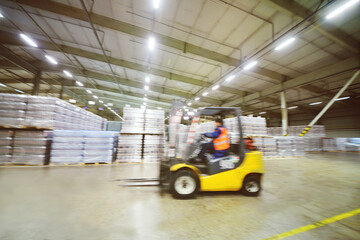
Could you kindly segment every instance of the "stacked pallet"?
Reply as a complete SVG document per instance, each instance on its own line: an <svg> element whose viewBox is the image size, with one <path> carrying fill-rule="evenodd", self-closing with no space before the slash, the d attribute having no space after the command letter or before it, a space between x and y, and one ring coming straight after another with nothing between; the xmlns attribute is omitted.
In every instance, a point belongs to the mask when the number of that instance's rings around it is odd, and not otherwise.
<svg viewBox="0 0 360 240"><path fill-rule="evenodd" d="M34 96L10 94L0 94L0 125L10 126L8 127L18 128L26 126L31 126L43 128L65 129L72 130L70 129L93 130L104 130L106 125L106 120L92 113L57 98L51 97Z"/></svg>
<svg viewBox="0 0 360 240"><path fill-rule="evenodd" d="M277 148L277 142L275 138L274 137L260 136L256 136L258 137L253 137L254 142L254 146L256 146L258 150L262 152L264 157L265 156L268 157L272 157L277 156L278 153Z"/></svg>
<svg viewBox="0 0 360 240"><path fill-rule="evenodd" d="M132 133L138 134L142 134L144 133L145 115L145 109L143 108L135 108L125 107L123 110L123 123L121 133L129 134L128 133L134 134Z"/></svg>
<svg viewBox="0 0 360 240"><path fill-rule="evenodd" d="M318 152L322 151L322 142L320 137L304 137L304 143L305 147L304 147L306 152Z"/></svg>
<svg viewBox="0 0 360 240"><path fill-rule="evenodd" d="M117 153L116 161L122 163L128 162L133 163L140 163L142 160L142 151L143 135L134 135L120 134L118 142L118 146Z"/></svg>
<svg viewBox="0 0 360 240"><path fill-rule="evenodd" d="M42 165L48 163L48 155L47 151L49 144L49 132L40 130L27 130L16 129L12 130L0 130L0 163L5 164L15 164L38 165Z"/></svg>
<svg viewBox="0 0 360 240"><path fill-rule="evenodd" d="M64 164L87 163L112 163L116 147L118 132L104 131L82 131L60 130L53 131L51 156L50 161L55 164Z"/></svg>
<svg viewBox="0 0 360 240"><path fill-rule="evenodd" d="M277 142L277 149L278 153L277 156L284 157L285 157L296 156L294 157L304 156L305 152L304 142L304 138L298 137L287 137L289 136L284 137L280 136L281 137L275 137L275 138Z"/></svg>
<svg viewBox="0 0 360 240"><path fill-rule="evenodd" d="M143 156L144 162L159 162L165 155L165 140L164 136L160 135L145 135L144 143Z"/></svg>
<svg viewBox="0 0 360 240"><path fill-rule="evenodd" d="M306 134L305 136L308 137L324 137L326 136L325 131L325 127L322 125L314 125ZM299 136L302 132L307 126L303 125L301 126L289 126L288 129L288 136ZM271 136L282 136L282 127L271 127L267 128L267 134Z"/></svg>
<svg viewBox="0 0 360 240"><path fill-rule="evenodd" d="M336 139L334 138L323 138L321 139L322 143L322 150L325 151L333 151L337 150L337 148Z"/></svg>
<svg viewBox="0 0 360 240"><path fill-rule="evenodd" d="M144 133L147 134L163 134L165 126L164 119L165 114L163 110L158 110L146 109L145 114L145 122Z"/></svg>

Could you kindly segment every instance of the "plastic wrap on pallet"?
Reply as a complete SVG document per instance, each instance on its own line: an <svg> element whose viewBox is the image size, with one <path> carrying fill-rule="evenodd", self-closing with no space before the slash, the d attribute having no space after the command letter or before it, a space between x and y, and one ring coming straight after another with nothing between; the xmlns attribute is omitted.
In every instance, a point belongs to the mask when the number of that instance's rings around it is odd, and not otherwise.
<svg viewBox="0 0 360 240"><path fill-rule="evenodd" d="M305 136L308 137L324 137L326 136L325 131L325 127L322 125L314 125L306 134ZM299 136L302 132L307 126L306 125L303 125L299 126L289 126L288 129L288 136ZM268 135L275 136L282 136L282 128L280 127L268 127L267 130Z"/></svg>
<svg viewBox="0 0 360 240"><path fill-rule="evenodd" d="M51 155L51 162L58 164L88 163L104 162L108 163L112 162L115 146L117 139L119 133L110 131L86 131L64 130L54 130L53 133L53 139ZM63 158L64 156L68 156L68 158Z"/></svg>
<svg viewBox="0 0 360 240"><path fill-rule="evenodd" d="M104 122L106 120L92 113L57 98L52 97L34 96L11 94L0 94L0 113L4 112L4 114L0 114L0 125L4 125L17 128L27 126L31 126L44 128L65 129L100 130L104 130Z"/></svg>
<svg viewBox="0 0 360 240"><path fill-rule="evenodd" d="M141 162L142 154L142 143L143 135L139 134L140 135L132 135L120 134L119 137L118 143L117 156L116 161L119 162Z"/></svg>
<svg viewBox="0 0 360 240"><path fill-rule="evenodd" d="M162 157L164 157L165 151L165 140L164 136L160 135L145 135L144 142L144 162L159 162Z"/></svg>
<svg viewBox="0 0 360 240"><path fill-rule="evenodd" d="M337 150L336 139L334 138L324 138L320 139L322 140L322 150L325 151L333 151Z"/></svg>
<svg viewBox="0 0 360 240"><path fill-rule="evenodd" d="M304 137L304 141L305 149L306 152L318 152L322 151L322 142L320 137Z"/></svg>

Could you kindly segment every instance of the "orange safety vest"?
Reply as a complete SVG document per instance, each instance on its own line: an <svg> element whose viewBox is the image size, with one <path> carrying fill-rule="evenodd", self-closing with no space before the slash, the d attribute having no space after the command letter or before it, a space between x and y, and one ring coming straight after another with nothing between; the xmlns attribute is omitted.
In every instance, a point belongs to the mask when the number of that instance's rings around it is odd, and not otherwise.
<svg viewBox="0 0 360 240"><path fill-rule="evenodd" d="M213 142L215 150L225 150L230 148L230 145L229 134L226 128L222 127L218 127L221 131L221 133L219 137L213 140Z"/></svg>

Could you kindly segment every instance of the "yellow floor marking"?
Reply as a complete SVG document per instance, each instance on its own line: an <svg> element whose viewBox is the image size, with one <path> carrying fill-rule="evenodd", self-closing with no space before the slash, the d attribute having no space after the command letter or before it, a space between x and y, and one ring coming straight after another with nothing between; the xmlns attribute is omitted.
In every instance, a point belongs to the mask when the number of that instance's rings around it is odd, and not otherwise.
<svg viewBox="0 0 360 240"><path fill-rule="evenodd" d="M360 214L360 208L349 212L340 214L323 220L315 223L298 228L292 230L287 232L283 233L267 238L263 239L264 240L274 240L281 239L294 235L307 231L320 227L324 226L331 223L359 214Z"/></svg>

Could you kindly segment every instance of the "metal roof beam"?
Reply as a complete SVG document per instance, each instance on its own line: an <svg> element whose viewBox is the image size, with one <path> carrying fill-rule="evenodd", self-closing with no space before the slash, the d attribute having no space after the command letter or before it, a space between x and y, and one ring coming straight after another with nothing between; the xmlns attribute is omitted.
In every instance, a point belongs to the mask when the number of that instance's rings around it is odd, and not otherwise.
<svg viewBox="0 0 360 240"><path fill-rule="evenodd" d="M356 56L328 66L320 69L311 73L306 74L287 81L283 83L276 85L255 93L237 99L226 103L221 106L233 106L243 104L250 101L257 99L263 98L282 91L289 89L303 86L322 79L329 76L343 72L352 70L360 68L360 57Z"/></svg>
<svg viewBox="0 0 360 240"><path fill-rule="evenodd" d="M150 36L154 36L160 44L179 50L185 53L190 53L208 59L226 64L230 66L238 66L242 63L241 60L230 57L205 48L200 47L168 36L153 32L150 30L117 20L101 15L95 13L91 13L91 18L94 24L99 26L128 34L137 37L146 39ZM87 22L88 20L84 11L78 8L56 2L44 0L34 0L30 1L26 0L17 0L17 2L28 6L50 12ZM279 81L283 80L283 76L280 74L264 68L259 67L253 70L253 73L271 78Z"/></svg>
<svg viewBox="0 0 360 240"><path fill-rule="evenodd" d="M33 63L37 66L44 72L51 72L62 73L62 70L66 68L67 70L71 71L73 75L85 77L94 79L106 82L117 83L113 80L114 78L110 75L93 71L83 70L80 72L75 68L62 65L52 66L46 63ZM148 84L150 88L150 91L173 96L178 96L187 99L192 99L196 96L187 92L181 91L159 86L154 84ZM144 84L140 82L118 77L116 80L122 85L139 89L143 89ZM202 97L200 102L203 102L215 105L221 105L222 101L215 99L206 97ZM0 60L0 68L17 68L16 66ZM232 89L230 91L236 91L238 90Z"/></svg>
<svg viewBox="0 0 360 240"><path fill-rule="evenodd" d="M329 23L325 23L328 26L332 25L326 29L322 28L320 21L321 21L318 17L313 25L317 29L319 33L328 38L332 40L351 51L355 52L359 52L360 48L359 46L359 42L353 37L340 29ZM295 1L273 0L260 0L263 2L288 15L293 15L302 20L313 13L311 11Z"/></svg>

